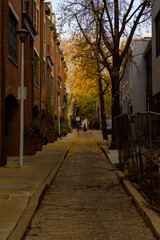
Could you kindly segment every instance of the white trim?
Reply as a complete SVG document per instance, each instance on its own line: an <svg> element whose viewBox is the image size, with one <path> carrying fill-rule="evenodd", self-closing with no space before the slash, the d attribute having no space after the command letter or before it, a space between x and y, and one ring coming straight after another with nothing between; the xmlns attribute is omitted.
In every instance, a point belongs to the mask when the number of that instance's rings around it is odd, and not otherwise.
<svg viewBox="0 0 160 240"><path fill-rule="evenodd" d="M39 57L39 54L36 48L34 46L34 51L35 51L38 57Z"/></svg>
<svg viewBox="0 0 160 240"><path fill-rule="evenodd" d="M19 22L19 17L15 10L14 9L10 1L9 2L9 7L13 13L18 22Z"/></svg>

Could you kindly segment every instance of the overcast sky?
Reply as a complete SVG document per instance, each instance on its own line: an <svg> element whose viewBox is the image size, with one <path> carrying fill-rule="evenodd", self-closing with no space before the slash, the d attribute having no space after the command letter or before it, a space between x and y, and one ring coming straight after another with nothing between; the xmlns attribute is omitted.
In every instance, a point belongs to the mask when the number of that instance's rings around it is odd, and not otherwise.
<svg viewBox="0 0 160 240"><path fill-rule="evenodd" d="M63 2L63 0L44 0L47 2L51 2L52 4L53 13L54 11L55 13L58 6L58 3ZM146 29L144 29L144 36L148 36L151 35L151 31L149 27L149 32L146 32ZM136 7L139 5L140 1L141 0L135 0L134 5Z"/></svg>
<svg viewBox="0 0 160 240"><path fill-rule="evenodd" d="M51 2L52 4L53 11L55 11L56 7L57 9L58 3L61 1L59 0L44 0L47 2Z"/></svg>
<svg viewBox="0 0 160 240"><path fill-rule="evenodd" d="M50 0L50 2L52 3L53 9L54 10L55 10L58 4L61 0ZM137 5L139 4L139 0L136 0L134 4ZM49 1L49 0L45 0L45 1Z"/></svg>

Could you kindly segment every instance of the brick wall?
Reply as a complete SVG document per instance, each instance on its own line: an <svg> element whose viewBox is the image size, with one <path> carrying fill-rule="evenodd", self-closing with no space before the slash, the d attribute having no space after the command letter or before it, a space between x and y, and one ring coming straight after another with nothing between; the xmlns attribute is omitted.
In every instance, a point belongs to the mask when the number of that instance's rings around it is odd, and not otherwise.
<svg viewBox="0 0 160 240"><path fill-rule="evenodd" d="M33 82L32 67L31 62L33 55L33 42L30 35L28 35L24 45L24 67L25 65L24 72L24 85L27 89L27 97L25 101L24 99L24 110L25 108L24 115L24 125L28 127L32 127L32 117L33 99Z"/></svg>
<svg viewBox="0 0 160 240"><path fill-rule="evenodd" d="M18 96L18 88L20 85L20 75L21 61L20 57L21 53L21 45L18 35L17 38L17 61L15 61L9 56L8 51L8 43L9 21L9 8L11 9L17 20L17 29L18 31L21 27L21 9L20 4L19 2L15 0L11 0L10 3L10 7L9 5L9 1L5 1L5 12L4 10L5 18L5 25L4 27L5 31L4 35L5 47L5 94L6 98L5 105L5 124L6 134L5 139L6 137L6 143L7 155L10 156L14 156L19 154L19 116L20 112Z"/></svg>
<svg viewBox="0 0 160 240"><path fill-rule="evenodd" d="M5 106L6 114L6 127L5 125L6 131L6 145L7 155L10 156L17 156L19 153L19 128L20 124L19 120L20 118L19 111L19 107L17 102L14 96L13 95L9 95L6 99Z"/></svg>
<svg viewBox="0 0 160 240"><path fill-rule="evenodd" d="M0 53L2 53L2 14L0 16ZM0 103L2 102L1 95L1 89L2 73L2 67L0 67ZM0 162L1 162L2 146L1 131L1 125L0 127ZM0 54L0 66L2 66L2 54ZM2 1L0 1L0 12L2 13ZM1 103L0 105L0 125L1 123Z"/></svg>
<svg viewBox="0 0 160 240"><path fill-rule="evenodd" d="M41 33L40 31L41 37L41 72L40 76L41 80L41 100L40 102L41 106L40 110L41 110L41 117L41 126L43 135L47 136L46 135L46 126L47 122L46 115L44 117L43 114L42 114L44 112L46 113L45 105L44 103L47 95L46 91L47 87L46 74L47 70L46 57L47 33L46 34L47 29L46 18L45 9L45 5L44 1L41 1L41 7L40 11L41 11L40 15L41 27ZM44 62L45 64L45 75L43 72L44 70ZM44 85L43 84L43 77L45 78ZM44 76L42 75L44 74ZM43 112L42 111L43 109Z"/></svg>
<svg viewBox="0 0 160 240"><path fill-rule="evenodd" d="M55 89L54 87L55 99L55 128L57 132L57 126L58 110L58 102L57 87L57 61L58 63L57 58L57 50L58 52L57 47L57 41L55 37L54 42L54 57L53 55L54 61L54 83Z"/></svg>
<svg viewBox="0 0 160 240"><path fill-rule="evenodd" d="M6 121L6 142L7 152L8 156L12 156L19 155L19 145L20 123L20 102L18 99L18 87L20 87L21 77L21 43L17 34L17 62L13 61L8 54L8 42L9 20L9 5L8 1L5 1L5 12L4 10L5 18L5 68L5 80L6 88L5 86L6 104L6 115L5 113ZM33 95L33 82L31 61L33 56L33 42L31 39L30 35L28 35L24 45L24 85L27 89L27 98L24 102L24 125L28 127L32 127L32 117ZM12 11L15 15L18 21L17 26L17 30L21 30L21 12L20 1L14 0L10 0L10 7ZM31 6L32 1L30 1L30 9L32 9Z"/></svg>
<svg viewBox="0 0 160 240"><path fill-rule="evenodd" d="M9 6L7 2L6 6L5 15L5 47L6 65L6 73L5 71L6 79L6 97L11 93L16 97L14 98L18 99L18 88L20 85L20 74L21 60L20 55L21 57L21 44L18 35L17 36L17 62L14 62L11 58L8 53L8 41L9 23ZM13 5L12 6L13 9L10 9L14 11L13 13L17 15L14 15L20 19L17 19L18 23L17 24L17 29L18 31L21 27L21 8L19 2L16 0L12 0L9 2Z"/></svg>
<svg viewBox="0 0 160 240"><path fill-rule="evenodd" d="M63 118L64 117L64 113L63 109L64 101L63 102L64 98L64 67L63 63L62 56L60 56L60 70L61 74L60 72L62 80L61 87L62 85L61 99L61 117Z"/></svg>
<svg viewBox="0 0 160 240"><path fill-rule="evenodd" d="M47 22L45 12L45 3L41 0L36 0L36 15L39 10L39 28L37 22L35 26L38 31L38 35L36 35L34 42L29 34L24 45L24 85L27 89L27 98L24 102L24 125L28 127L33 127L33 120L39 121L42 120L41 124L44 135L48 124L47 118L45 114L45 105L42 100L51 95L51 72L53 76L53 98L51 98L51 105L54 106L56 118L55 121L55 128L57 132L57 110L58 100L57 91L58 89L57 76L61 75L64 82L64 71L63 66L60 70L60 60L61 56L58 52L58 42L56 37L53 33L53 29L49 28L49 30L46 34ZM8 155L19 155L20 112L20 102L18 99L18 87L20 87L21 77L21 43L17 34L17 60L14 62L8 54L8 44L9 22L9 4L12 11L17 19L17 30L21 30L21 7L20 5L21 1L15 0L4 0L5 8L3 12L5 20L4 26L5 32L4 31L5 67L3 70L5 75L5 119L6 119L4 128L6 133L6 143ZM38 80L38 87L33 82L33 67L31 64L35 48L42 63L45 62L45 86L41 85L43 77L43 64L41 64ZM46 55L47 39L51 44L51 56L54 62L54 66L51 69L47 68L47 60ZM43 110L44 115L41 119L41 112L33 119L33 107L37 106L39 111ZM32 11L34 3L34 0L29 0L29 4L28 6ZM0 18L0 34L2 34L2 15ZM64 84L62 82L62 90L61 103L63 107L63 89ZM0 157L2 152L1 145L1 126L0 129ZM0 53L2 50L2 36L0 39ZM2 66L2 53L0 56L0 62ZM0 1L0 10L2 10L2 1ZM1 104L0 106L0 122L1 120ZM1 72L2 72L0 67L0 78L2 77ZM0 94L1 92L1 84L0 86ZM0 103L1 101L1 93L0 95Z"/></svg>

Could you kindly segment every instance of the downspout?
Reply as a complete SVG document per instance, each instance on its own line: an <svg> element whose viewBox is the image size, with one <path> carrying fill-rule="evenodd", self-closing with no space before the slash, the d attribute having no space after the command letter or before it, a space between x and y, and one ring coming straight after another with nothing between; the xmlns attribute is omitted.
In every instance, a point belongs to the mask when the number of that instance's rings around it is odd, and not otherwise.
<svg viewBox="0 0 160 240"><path fill-rule="evenodd" d="M5 144L5 68L4 47L4 22L5 24L4 17L4 0L2 0L2 57L1 74L1 145L2 151L1 155L0 166L5 166L6 162Z"/></svg>

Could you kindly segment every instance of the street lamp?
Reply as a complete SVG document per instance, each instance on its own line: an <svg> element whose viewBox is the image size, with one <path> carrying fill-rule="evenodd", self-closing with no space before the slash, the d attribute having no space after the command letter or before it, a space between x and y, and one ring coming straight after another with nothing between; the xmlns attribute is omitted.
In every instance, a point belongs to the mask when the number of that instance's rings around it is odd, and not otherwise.
<svg viewBox="0 0 160 240"><path fill-rule="evenodd" d="M60 137L60 99L61 95L60 97L61 93L61 90L59 90L57 91L58 97L58 134Z"/></svg>
<svg viewBox="0 0 160 240"><path fill-rule="evenodd" d="M24 136L24 43L29 32L25 29L20 29L22 30L17 31L17 35L18 33L20 38L21 44L21 79L20 96L20 158L19 165L22 166L23 166L23 152Z"/></svg>

